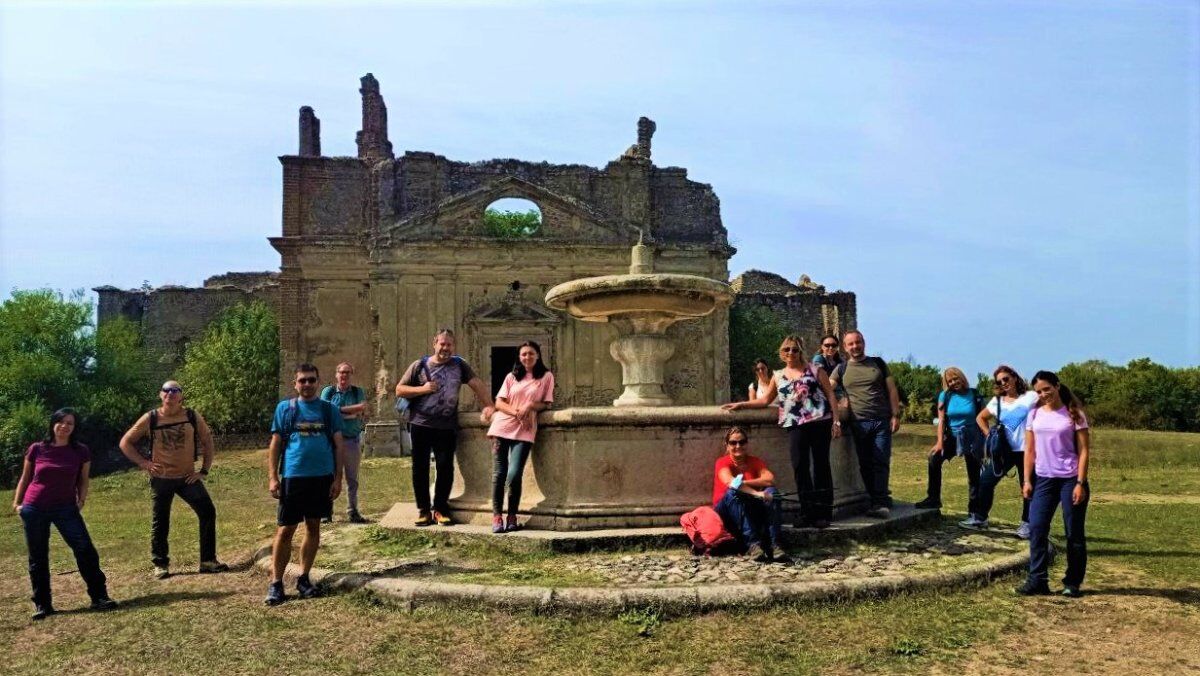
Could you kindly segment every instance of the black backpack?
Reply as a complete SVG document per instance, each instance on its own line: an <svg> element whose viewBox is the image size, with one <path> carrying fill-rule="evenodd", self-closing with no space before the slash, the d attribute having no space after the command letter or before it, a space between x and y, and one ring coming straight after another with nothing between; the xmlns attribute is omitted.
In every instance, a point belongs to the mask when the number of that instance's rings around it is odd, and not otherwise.
<svg viewBox="0 0 1200 676"><path fill-rule="evenodd" d="M185 423L192 425L192 431L194 455L193 460L197 460L200 455L200 449L198 441L198 431L196 414L193 409L185 407L186 420L177 422L160 425L158 423L158 409L152 409L149 413L149 434L151 453L153 448L154 438L154 434L156 430L176 427Z"/></svg>

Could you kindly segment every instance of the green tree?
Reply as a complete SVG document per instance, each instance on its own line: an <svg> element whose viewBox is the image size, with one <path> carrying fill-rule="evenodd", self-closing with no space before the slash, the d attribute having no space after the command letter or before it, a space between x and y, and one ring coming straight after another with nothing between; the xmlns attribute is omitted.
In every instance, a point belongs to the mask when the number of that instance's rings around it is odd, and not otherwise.
<svg viewBox="0 0 1200 676"><path fill-rule="evenodd" d="M200 411L212 429L219 433L266 432L278 393L279 349L278 322L271 308L261 301L231 307L209 325L201 337L187 347L183 365L174 378L185 388L187 405Z"/></svg>
<svg viewBox="0 0 1200 676"><path fill-rule="evenodd" d="M152 400L151 388L142 375L143 352L136 327L124 318L108 322L97 331L92 326L93 307L78 290L67 297L52 290L19 290L0 305L0 485L13 485L19 473L25 447L46 435L50 412L69 405L78 411L80 437L92 450L96 469L112 465L117 457L112 451L117 437Z"/></svg>
<svg viewBox="0 0 1200 676"><path fill-rule="evenodd" d="M930 412L941 388L940 370L937 366L917 364L911 357L904 361L888 363L889 371L896 383L900 398L904 405L902 421L912 423L928 423L931 418Z"/></svg>
<svg viewBox="0 0 1200 676"><path fill-rule="evenodd" d="M778 367L778 350L783 338L792 331L769 310L760 306L733 306L729 312L729 344L730 354L729 365L731 396L733 400L745 399L746 385L754 378L753 366L756 359L762 358Z"/></svg>
<svg viewBox="0 0 1200 676"><path fill-rule="evenodd" d="M531 236L537 233L541 225L541 213L535 209L522 212L518 211L501 211L494 209L486 209L483 217L484 231L490 236L507 239L514 239Z"/></svg>

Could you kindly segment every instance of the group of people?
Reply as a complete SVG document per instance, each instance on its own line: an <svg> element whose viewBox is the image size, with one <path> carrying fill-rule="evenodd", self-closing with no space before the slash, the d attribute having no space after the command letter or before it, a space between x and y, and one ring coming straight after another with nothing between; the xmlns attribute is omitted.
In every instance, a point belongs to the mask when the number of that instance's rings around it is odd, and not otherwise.
<svg viewBox="0 0 1200 676"><path fill-rule="evenodd" d="M1037 372L1030 387L1010 366L995 371L995 396L984 405L958 368L946 369L938 401L937 440L929 452L927 496L916 507L939 508L942 464L961 456L969 474L968 527L986 528L996 486L1004 475L984 467L979 450L994 424L1008 440L1003 466L1015 466L1023 497L1020 536L1030 539L1030 573L1019 593L1047 594L1048 534L1055 511L1061 504L1067 537L1066 596L1078 596L1086 565L1085 517L1088 500L1088 423L1080 403L1052 372ZM808 359L802 338L789 334L779 347L779 370L760 360L746 401L724 404L725 410L777 406L779 425L785 429L800 509L800 526L826 529L832 521L834 496L830 457L831 441L849 431L873 517L888 518L893 505L889 489L892 437L900 428L900 393L883 359L868 356L861 331L823 337L819 353ZM396 385L397 409L406 412L412 443L412 479L418 526L451 525L449 502L458 432L458 398L463 385L475 392L493 451L492 532L516 531L524 469L537 436L537 414L552 405L555 380L536 342L526 341L495 397L456 350L454 332L443 328L433 338L431 354L412 361ZM283 579L299 524L306 526L296 591L304 599L320 593L309 577L320 543L320 524L332 520L332 507L345 481L348 491L347 520L365 523L358 507L360 444L367 399L362 389L352 384L353 366L346 361L337 366L336 381L318 392L319 369L309 362L295 367L294 397L278 402L272 419L268 461L268 491L278 502L267 605L286 601ZM77 439L78 415L69 408L53 413L46 438L28 448L12 505L24 523L35 620L53 613L49 568L50 525L55 525L73 552L95 609L113 609L98 555L81 514L88 492L91 455ZM148 475L152 497L151 562L155 579L171 575L168 541L172 503L177 495L193 509L199 521L201 574L229 570L216 556L216 509L205 485L215 457L212 434L200 413L183 405L183 388L168 380L158 392L162 405L140 417L119 442L125 456ZM750 556L760 561L787 560L780 546L782 511L774 474L761 459L749 453L749 436L742 427L732 427L725 436L725 451L714 464L713 507ZM138 442L150 437L149 458L138 452ZM431 455L436 476L431 498L429 480Z"/></svg>
<svg viewBox="0 0 1200 676"><path fill-rule="evenodd" d="M1029 576L1016 592L1027 595L1048 593L1049 531L1055 513L1061 505L1067 540L1067 564L1062 593L1069 597L1079 596L1088 558L1084 525L1088 501L1089 430L1082 404L1052 371L1039 371L1029 385L1011 366L1001 365L994 372L994 396L985 403L957 366L945 369L937 402L937 439L929 451L927 497L914 505L922 509L941 508L942 464L961 456L968 478L968 515L960 526L986 530L997 484L1014 468L1023 504L1017 536L1030 541ZM780 369L772 370L765 360L755 362L755 380L748 385L747 401L724 404L726 410L777 406L779 426L785 428L800 509L798 526L822 529L830 526L833 498L830 447L846 422L854 444L862 480L870 502L868 516L889 518L892 505L889 488L892 436L900 429L900 393L883 359L866 355L863 333L853 329L842 336L827 335L820 342L820 352L808 360L801 337L788 335L779 347ZM725 451L714 467L713 508L754 559L769 562L778 548L782 512L773 474L761 459L747 453L749 439L743 428L733 427L725 436Z"/></svg>

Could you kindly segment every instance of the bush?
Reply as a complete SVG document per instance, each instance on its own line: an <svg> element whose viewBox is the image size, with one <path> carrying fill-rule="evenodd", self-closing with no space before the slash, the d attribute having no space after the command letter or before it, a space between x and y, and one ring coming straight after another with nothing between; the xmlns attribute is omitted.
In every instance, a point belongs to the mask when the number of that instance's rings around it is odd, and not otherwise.
<svg viewBox="0 0 1200 676"><path fill-rule="evenodd" d="M488 209L484 211L483 223L485 232L490 236L508 239L512 239L531 236L537 233L541 225L541 215L539 211L532 209L523 212L513 211L501 211L493 209Z"/></svg>
<svg viewBox="0 0 1200 676"><path fill-rule="evenodd" d="M930 413L937 396L941 389L941 371L937 367L929 365L919 365L910 359L905 361L888 363L889 371L896 383L900 398L904 406L901 420L907 423L929 423L931 419Z"/></svg>
<svg viewBox="0 0 1200 676"><path fill-rule="evenodd" d="M729 312L729 367L731 400L737 401L745 398L746 386L754 377L753 365L756 359L765 359L770 363L777 360L778 349L784 337L792 331L769 310L760 306L740 306L734 305Z"/></svg>
<svg viewBox="0 0 1200 676"><path fill-rule="evenodd" d="M278 324L272 309L261 301L231 307L209 325L201 337L188 346L183 365L175 377L185 389L187 405L200 411L213 431L219 433L245 433L264 432L268 429L278 392L279 352Z"/></svg>
<svg viewBox="0 0 1200 676"><path fill-rule="evenodd" d="M79 411L79 439L93 450L94 468L110 464L118 436L143 410L153 404L152 389L141 373L144 357L136 327L123 317L93 331L91 319L94 309L79 290L68 297L51 290L17 290L0 307L0 485L10 486L18 477L20 459L29 443L45 435L50 412L69 405Z"/></svg>

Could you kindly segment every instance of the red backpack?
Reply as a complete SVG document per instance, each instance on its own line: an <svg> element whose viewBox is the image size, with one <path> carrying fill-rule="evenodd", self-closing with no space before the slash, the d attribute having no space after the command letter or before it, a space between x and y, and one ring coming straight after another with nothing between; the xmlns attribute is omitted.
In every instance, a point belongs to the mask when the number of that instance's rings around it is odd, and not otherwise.
<svg viewBox="0 0 1200 676"><path fill-rule="evenodd" d="M692 544L692 552L696 554L711 555L727 545L736 544L736 539L725 529L721 518L713 508L708 506L703 506L681 516L680 521L682 527Z"/></svg>

